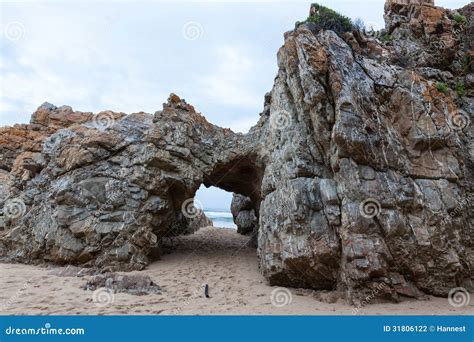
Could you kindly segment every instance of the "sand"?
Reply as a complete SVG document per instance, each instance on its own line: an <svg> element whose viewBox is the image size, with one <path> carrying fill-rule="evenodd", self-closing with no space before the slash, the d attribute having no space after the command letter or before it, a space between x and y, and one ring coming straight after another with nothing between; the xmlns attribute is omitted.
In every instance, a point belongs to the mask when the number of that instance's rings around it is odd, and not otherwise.
<svg viewBox="0 0 474 342"><path fill-rule="evenodd" d="M176 315L255 315L259 314L272 315L354 315L354 308L337 298L334 293L318 292L294 289L286 289L268 286L258 269L256 249L248 246L248 237L241 236L231 229L221 229L209 227L189 236L174 238L174 248L172 253L163 255L162 259L150 265L146 270L138 272L149 275L163 290L162 294L139 296L123 293L97 295L94 302L93 296L94 292L80 289L91 276L63 276L68 273L68 268L46 267L16 264L0 264L0 314L43 315ZM446 298L429 297L422 301L408 300L398 304L388 303L370 304L358 310L357 315L466 315L474 313L473 295L471 295L471 304L460 308L451 307ZM202 284L208 284L210 298L205 298Z"/></svg>

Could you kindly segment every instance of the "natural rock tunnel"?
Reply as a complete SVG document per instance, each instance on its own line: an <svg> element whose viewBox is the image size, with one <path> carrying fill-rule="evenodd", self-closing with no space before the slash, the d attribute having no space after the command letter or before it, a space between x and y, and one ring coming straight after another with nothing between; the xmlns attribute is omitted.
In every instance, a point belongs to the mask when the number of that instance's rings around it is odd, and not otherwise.
<svg viewBox="0 0 474 342"><path fill-rule="evenodd" d="M142 269L159 255L162 237L189 233L194 230L193 219L183 213L183 204L194 196L200 185L215 186L250 198L235 200L235 212L253 212L258 222L258 254L261 271L272 284L319 289L340 289L346 291L349 301L356 302L377 291L379 297L397 301L401 296L418 297L424 292L445 296L456 285L472 289L474 212L472 208L473 166L472 88L459 98L453 91L440 91L435 84L447 76L452 84L461 81L472 86L472 70L468 75L458 62L473 49L464 43L473 29L464 27L455 34L448 30L441 36L436 35L437 18L447 27L453 27L450 11L424 4L402 4L387 0L386 11L387 31L394 41L385 42L353 32L338 35L330 30L317 30L308 22L285 34L285 43L278 53L278 72L272 91L265 96L264 109L257 124L245 135L212 125L189 104L174 94L156 114L103 112L95 115L45 103L32 115L31 124L0 128L0 197L4 230L0 234L0 257L6 261L67 263L112 270ZM459 11L472 18L472 3ZM442 49L431 49L434 43L444 44Z"/></svg>
<svg viewBox="0 0 474 342"><path fill-rule="evenodd" d="M263 175L263 165L258 165L257 156L247 155L241 157L233 159L224 165L217 165L209 176L204 175L204 184L206 187L215 186L227 191L245 196L251 198L254 203L260 203L260 191Z"/></svg>

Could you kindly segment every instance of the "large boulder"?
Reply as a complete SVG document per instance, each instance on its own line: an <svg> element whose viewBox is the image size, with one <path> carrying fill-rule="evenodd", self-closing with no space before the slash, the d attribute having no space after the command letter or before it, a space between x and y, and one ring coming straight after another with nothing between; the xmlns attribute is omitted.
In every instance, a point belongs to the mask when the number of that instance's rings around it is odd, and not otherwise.
<svg viewBox="0 0 474 342"><path fill-rule="evenodd" d="M231 205L231 212L233 216L233 220L237 227L237 232L244 235L254 233L254 234L258 233L258 220L256 215L255 208L250 198L248 197L237 194L234 194Z"/></svg>

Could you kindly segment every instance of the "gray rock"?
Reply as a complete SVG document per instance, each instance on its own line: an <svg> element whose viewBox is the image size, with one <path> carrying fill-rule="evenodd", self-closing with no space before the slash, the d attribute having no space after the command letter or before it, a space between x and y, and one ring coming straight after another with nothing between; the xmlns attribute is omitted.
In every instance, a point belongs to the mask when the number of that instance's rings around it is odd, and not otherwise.
<svg viewBox="0 0 474 342"><path fill-rule="evenodd" d="M238 194L234 194L231 205L231 213L232 213L234 222L237 226L237 232L244 235L253 233L252 234L256 235L258 231L258 221L257 217L255 213L256 210L255 205L249 197L243 196Z"/></svg>
<svg viewBox="0 0 474 342"><path fill-rule="evenodd" d="M115 293L120 292L128 293L134 295L162 294L162 290L149 276L136 274L125 275L114 273L105 273L107 274L96 275L82 287L86 290L96 290L100 288L107 288Z"/></svg>

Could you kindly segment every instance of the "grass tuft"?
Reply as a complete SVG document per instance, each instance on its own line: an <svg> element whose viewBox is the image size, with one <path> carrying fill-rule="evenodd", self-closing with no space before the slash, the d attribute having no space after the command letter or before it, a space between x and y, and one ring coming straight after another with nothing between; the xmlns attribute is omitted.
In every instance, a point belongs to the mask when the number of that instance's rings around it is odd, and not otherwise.
<svg viewBox="0 0 474 342"><path fill-rule="evenodd" d="M447 84L442 82L438 82L436 85L436 89L441 92L446 94L448 90L448 88Z"/></svg>

